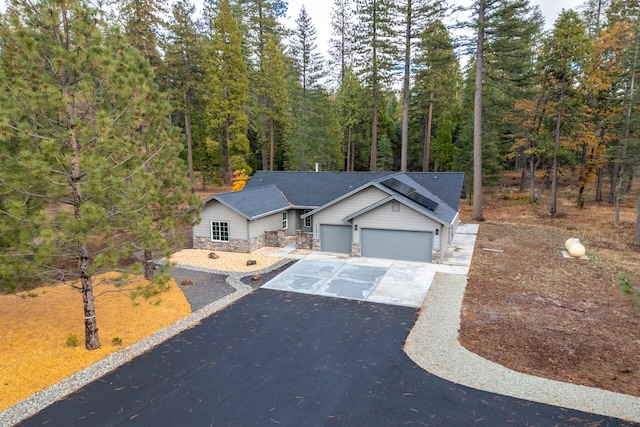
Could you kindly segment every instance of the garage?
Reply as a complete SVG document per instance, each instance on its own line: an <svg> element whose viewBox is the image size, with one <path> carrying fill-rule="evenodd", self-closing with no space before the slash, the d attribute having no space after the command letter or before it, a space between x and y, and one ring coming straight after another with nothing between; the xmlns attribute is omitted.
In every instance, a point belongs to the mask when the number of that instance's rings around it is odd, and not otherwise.
<svg viewBox="0 0 640 427"><path fill-rule="evenodd" d="M320 239L321 251L328 252L347 253L351 254L352 234L352 230L350 225L332 225L322 224L320 227Z"/></svg>
<svg viewBox="0 0 640 427"><path fill-rule="evenodd" d="M381 229L371 229L363 228L361 234L361 250L362 256L367 257L386 258L413 261L432 262L433 232L408 231Z"/></svg>

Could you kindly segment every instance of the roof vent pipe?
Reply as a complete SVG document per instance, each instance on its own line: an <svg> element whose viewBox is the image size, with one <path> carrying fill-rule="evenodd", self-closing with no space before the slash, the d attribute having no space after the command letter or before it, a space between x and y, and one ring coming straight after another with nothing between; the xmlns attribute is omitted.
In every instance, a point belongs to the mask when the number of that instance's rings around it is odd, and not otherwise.
<svg viewBox="0 0 640 427"><path fill-rule="evenodd" d="M315 172L318 172L319 170L319 163L316 162L315 165Z"/></svg>

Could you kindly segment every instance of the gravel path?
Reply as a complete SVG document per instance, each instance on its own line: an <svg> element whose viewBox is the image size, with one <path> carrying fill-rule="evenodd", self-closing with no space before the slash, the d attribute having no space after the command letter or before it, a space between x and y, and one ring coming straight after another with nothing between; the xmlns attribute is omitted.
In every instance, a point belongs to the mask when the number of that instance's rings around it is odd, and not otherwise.
<svg viewBox="0 0 640 427"><path fill-rule="evenodd" d="M173 268L169 272L185 295L191 306L192 312L202 309L210 304L236 292L239 283L252 289L258 288L294 264L297 260L283 260L267 268L250 273L242 272L225 272L185 265L179 265ZM257 277L261 277L257 280L253 280Z"/></svg>
<svg viewBox="0 0 640 427"><path fill-rule="evenodd" d="M211 303L235 292L236 290L226 282L228 275L210 272L201 271L183 267L174 267L169 272L185 295L191 307L192 313L203 308Z"/></svg>

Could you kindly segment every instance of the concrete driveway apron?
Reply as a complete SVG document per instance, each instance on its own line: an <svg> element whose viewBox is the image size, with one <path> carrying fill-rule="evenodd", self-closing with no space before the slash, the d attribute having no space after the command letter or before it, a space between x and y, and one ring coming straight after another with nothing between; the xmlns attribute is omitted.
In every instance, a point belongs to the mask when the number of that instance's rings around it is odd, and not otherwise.
<svg viewBox="0 0 640 427"><path fill-rule="evenodd" d="M438 268L436 264L373 258L353 258L340 255L316 254L309 255L263 286L263 288L277 290L356 300L420 308Z"/></svg>

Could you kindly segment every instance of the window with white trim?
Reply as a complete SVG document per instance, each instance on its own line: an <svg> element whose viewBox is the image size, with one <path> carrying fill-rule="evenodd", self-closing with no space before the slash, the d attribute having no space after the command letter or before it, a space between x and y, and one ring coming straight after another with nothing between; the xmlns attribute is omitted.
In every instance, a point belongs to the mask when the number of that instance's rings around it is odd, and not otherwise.
<svg viewBox="0 0 640 427"><path fill-rule="evenodd" d="M229 223L226 221L211 221L211 241L229 242Z"/></svg>
<svg viewBox="0 0 640 427"><path fill-rule="evenodd" d="M305 228L309 228L312 226L311 221L311 216L308 216L304 218L304 226ZM304 213L305 214L309 213L310 212L309 210L305 210Z"/></svg>
<svg viewBox="0 0 640 427"><path fill-rule="evenodd" d="M288 227L288 211L284 211L282 214L282 229L285 229L285 231Z"/></svg>

